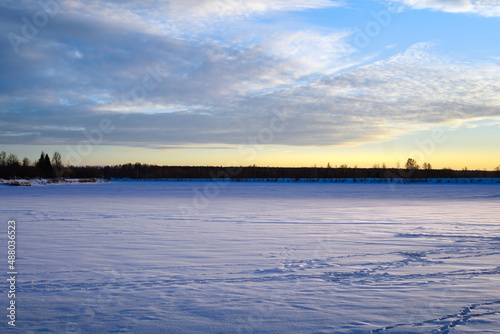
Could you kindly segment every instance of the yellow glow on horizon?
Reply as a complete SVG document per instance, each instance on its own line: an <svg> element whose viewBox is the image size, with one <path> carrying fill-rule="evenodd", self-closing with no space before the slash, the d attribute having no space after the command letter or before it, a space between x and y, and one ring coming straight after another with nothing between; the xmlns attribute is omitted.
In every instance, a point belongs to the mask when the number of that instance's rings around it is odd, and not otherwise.
<svg viewBox="0 0 500 334"><path fill-rule="evenodd" d="M113 165L129 163L136 163L177 166L247 166L251 165L280 167L326 167L329 162L332 167L344 165L351 167L369 168L375 165L385 165L389 168L403 167L408 158L414 158L420 166L425 162L430 163L434 169L449 168L460 170L466 167L470 170L491 170L500 165L500 150L498 146L500 139L499 123L478 122L478 124L421 131L406 134L385 142L369 143L347 147L264 145L238 147L234 145L215 144L207 145L193 145L175 146L163 149L100 145L92 146L90 151L78 154L78 146L37 146L7 145L1 150L16 154L21 159L26 156L33 161L37 160L42 149L51 156L55 150L62 154L63 162L75 165Z"/></svg>
<svg viewBox="0 0 500 334"><path fill-rule="evenodd" d="M108 165L141 162L139 163L176 166L248 166L252 165L278 167L326 167L329 163L332 167L344 165L349 167L370 168L378 164L381 168L384 163L387 168L403 167L407 159L411 156L406 151L391 151L386 149L383 144L375 145L362 146L354 148L322 147L303 147L269 146L263 147L258 151L251 147L243 149L192 148L160 150L131 148L120 148L121 152L114 154L105 151L96 153L90 158L85 160L84 164L95 165ZM466 167L470 170L494 169L500 162L492 158L490 152L457 152L447 151L429 156L424 160L418 159L417 162L421 165L425 162L429 162L435 169L450 168L459 170Z"/></svg>

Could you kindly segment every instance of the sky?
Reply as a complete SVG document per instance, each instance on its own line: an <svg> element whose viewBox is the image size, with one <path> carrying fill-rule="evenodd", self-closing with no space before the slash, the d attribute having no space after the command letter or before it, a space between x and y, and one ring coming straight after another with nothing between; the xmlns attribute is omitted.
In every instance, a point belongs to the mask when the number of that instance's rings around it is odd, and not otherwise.
<svg viewBox="0 0 500 334"><path fill-rule="evenodd" d="M500 0L395 0L391 1L269 0L242 1L232 0L113 1L35 0L0 0L0 150L36 160L41 152L61 152L64 162L73 165L109 165L136 162L164 165L271 166L348 166L369 167L384 163L389 167L402 166L410 156L422 164L427 161L435 168L494 169L500 163Z"/></svg>

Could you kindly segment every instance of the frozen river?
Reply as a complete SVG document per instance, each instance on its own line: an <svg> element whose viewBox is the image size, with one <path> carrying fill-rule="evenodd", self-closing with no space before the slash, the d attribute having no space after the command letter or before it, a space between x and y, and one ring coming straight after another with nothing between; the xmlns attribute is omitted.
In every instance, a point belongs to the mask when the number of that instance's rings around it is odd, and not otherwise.
<svg viewBox="0 0 500 334"><path fill-rule="evenodd" d="M500 329L500 184L366 184L163 182L112 182L99 184L71 184L25 187L0 186L0 210L2 222L1 246L7 258L7 221L15 218L17 226L17 260L16 327L20 333L310 333L491 333ZM7 284L2 284L2 308L7 315ZM2 315L1 333L7 326L7 317ZM7 278L7 262L5 258L2 281Z"/></svg>

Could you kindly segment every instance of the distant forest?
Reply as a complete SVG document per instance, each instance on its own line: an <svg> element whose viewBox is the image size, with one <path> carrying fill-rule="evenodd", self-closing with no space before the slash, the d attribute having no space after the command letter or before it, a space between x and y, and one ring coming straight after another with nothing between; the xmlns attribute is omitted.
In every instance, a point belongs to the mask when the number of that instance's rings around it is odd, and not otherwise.
<svg viewBox="0 0 500 334"><path fill-rule="evenodd" d="M379 178L383 179L408 178L422 179L427 178L485 178L500 177L500 165L493 171L438 169L433 169L429 163L424 163L421 168L416 161L409 158L403 168L388 168L376 166L372 168L352 168L345 165L338 167L331 167L329 163L328 167L260 167L256 166L236 167L208 166L161 166L138 163L108 166L62 166L62 156L56 151L50 159L48 154L42 152L39 159L32 163L27 157L20 161L14 153L8 155L4 152L0 152L0 178L92 178L115 179L188 179L261 179L348 179Z"/></svg>

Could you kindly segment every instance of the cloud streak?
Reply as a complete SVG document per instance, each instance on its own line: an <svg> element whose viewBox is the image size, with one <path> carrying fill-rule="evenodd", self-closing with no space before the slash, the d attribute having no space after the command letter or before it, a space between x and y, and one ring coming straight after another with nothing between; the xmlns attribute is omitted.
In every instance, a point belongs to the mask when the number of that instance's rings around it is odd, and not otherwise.
<svg viewBox="0 0 500 334"><path fill-rule="evenodd" d="M452 13L470 13L488 17L500 17L500 3L496 0L396 0L394 1L389 1L392 3L401 4L407 7L415 9L428 9Z"/></svg>
<svg viewBox="0 0 500 334"><path fill-rule="evenodd" d="M169 16L174 17L178 17L184 20L188 18L192 18L207 21L224 18L235 18L248 17L256 15L263 15L270 12L291 11L301 11L305 10L327 8L340 6L341 2L336 1L320 0L259 0L253 1L231 0L178 0L172 1L165 5L165 12L170 13Z"/></svg>

